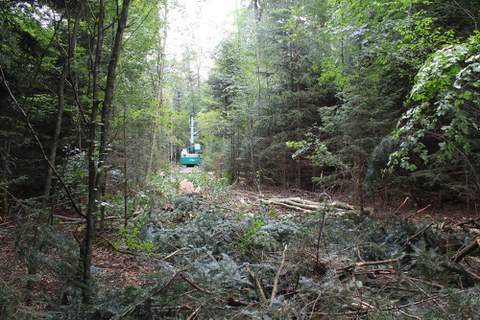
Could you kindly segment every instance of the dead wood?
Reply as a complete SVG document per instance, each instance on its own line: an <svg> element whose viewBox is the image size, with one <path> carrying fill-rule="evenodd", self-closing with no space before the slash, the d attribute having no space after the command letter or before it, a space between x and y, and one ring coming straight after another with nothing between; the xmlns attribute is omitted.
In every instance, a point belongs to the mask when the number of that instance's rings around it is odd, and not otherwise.
<svg viewBox="0 0 480 320"><path fill-rule="evenodd" d="M186 319L188 320L192 320L197 319L200 313L201 307L200 305L199 307L197 307L193 313Z"/></svg>
<svg viewBox="0 0 480 320"><path fill-rule="evenodd" d="M431 207L431 204L428 204L427 206L414 212L406 217L404 220L405 221L407 221L414 216L426 210Z"/></svg>
<svg viewBox="0 0 480 320"><path fill-rule="evenodd" d="M303 204L299 203L296 203L289 198L283 198L285 199L277 198L273 198L268 200L262 199L260 199L261 202L268 205L277 205L282 206L305 213L313 213L313 212L316 208L315 209L302 207L301 205Z"/></svg>
<svg viewBox="0 0 480 320"><path fill-rule="evenodd" d="M126 308L122 313L118 314L111 319L114 320L118 320L123 319L127 316L133 312L139 307L145 303L146 301L159 294L172 283L175 278L177 277L178 273L176 273L171 277L170 277L168 281L164 284L160 286L157 286L150 294L143 298L139 300L134 304L133 305Z"/></svg>
<svg viewBox="0 0 480 320"><path fill-rule="evenodd" d="M258 299L259 297L260 302L264 302L267 300L261 283L260 280L256 274L252 271L251 270L249 264L247 264L246 267L246 269L249 275L250 279L253 283L254 284L257 295Z"/></svg>
<svg viewBox="0 0 480 320"><path fill-rule="evenodd" d="M333 202L329 204L331 206L338 209L349 210L355 210L355 208L347 203L337 201L333 201Z"/></svg>
<svg viewBox="0 0 480 320"><path fill-rule="evenodd" d="M270 306L272 306L278 289L279 279L283 268L285 263L285 258L287 249L287 245L285 245L282 255L282 257L281 262L276 274L274 281L273 290L272 290Z"/></svg>
<svg viewBox="0 0 480 320"><path fill-rule="evenodd" d="M227 299L227 301L228 305L236 307L241 306L250 306L251 304L246 302L239 299L234 296L229 296Z"/></svg>
<svg viewBox="0 0 480 320"><path fill-rule="evenodd" d="M301 208L303 208L307 210L315 210L319 208L319 204L314 202L308 201L307 203L307 200L302 201L301 199L297 198L294 198L290 199L284 199L283 202L287 204L289 204L293 206L297 206Z"/></svg>
<svg viewBox="0 0 480 320"><path fill-rule="evenodd" d="M83 223L85 220L82 218L77 218L65 216L59 215L53 215L53 217L58 219L74 223Z"/></svg>
<svg viewBox="0 0 480 320"><path fill-rule="evenodd" d="M186 275L182 272L181 273L180 271L179 276L183 279L194 288L200 291L208 294L212 294L212 292L208 290L201 287L192 280Z"/></svg>
<svg viewBox="0 0 480 320"><path fill-rule="evenodd" d="M135 256L139 256L139 254L133 252L122 250L118 248L110 241L105 237L101 235L96 235L100 238L106 242L113 250L122 254Z"/></svg>
<svg viewBox="0 0 480 320"><path fill-rule="evenodd" d="M455 263L456 263L460 262L463 258L471 253L480 247L480 237L477 237L467 245L457 252L452 259Z"/></svg>
<svg viewBox="0 0 480 320"><path fill-rule="evenodd" d="M407 243L421 235L423 233L434 225L434 223L430 223L430 224L419 231L414 235L410 237L407 238Z"/></svg>
<svg viewBox="0 0 480 320"><path fill-rule="evenodd" d="M409 197L407 196L400 206L392 213L392 215L396 215L403 206L409 201Z"/></svg>
<svg viewBox="0 0 480 320"><path fill-rule="evenodd" d="M162 259L163 260L165 261L171 258L176 255L182 251L189 249L187 247L183 247L181 248L180 248L176 250L172 253L171 253Z"/></svg>
<svg viewBox="0 0 480 320"><path fill-rule="evenodd" d="M363 262L359 262L345 267L337 268L337 272L344 272L353 270L357 267L362 267L366 266L379 265L390 264L398 261L400 259L392 259L388 260L370 261Z"/></svg>
<svg viewBox="0 0 480 320"><path fill-rule="evenodd" d="M321 209L327 207L333 207L338 209L347 210L354 210L354 207L346 203L337 201L329 202L317 202L297 197L292 197L288 198L278 198L264 199L260 199L261 202L268 205L277 205L305 213L312 213L316 210Z"/></svg>

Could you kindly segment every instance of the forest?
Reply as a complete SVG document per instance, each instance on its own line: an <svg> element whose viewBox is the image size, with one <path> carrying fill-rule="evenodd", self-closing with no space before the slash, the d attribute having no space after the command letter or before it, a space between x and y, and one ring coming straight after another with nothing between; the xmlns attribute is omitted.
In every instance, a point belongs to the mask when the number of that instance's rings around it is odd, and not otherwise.
<svg viewBox="0 0 480 320"><path fill-rule="evenodd" d="M202 17L202 7L214 0L1 0L0 5L0 269L0 319L474 319L480 317L480 1L463 0L226 0L236 8L225 17L232 21L210 54L199 45ZM191 114L195 119L195 138L202 147L202 164L186 172L180 162L180 151L189 144ZM190 7L198 14L178 35L185 43L181 51L175 47L173 26Z"/></svg>

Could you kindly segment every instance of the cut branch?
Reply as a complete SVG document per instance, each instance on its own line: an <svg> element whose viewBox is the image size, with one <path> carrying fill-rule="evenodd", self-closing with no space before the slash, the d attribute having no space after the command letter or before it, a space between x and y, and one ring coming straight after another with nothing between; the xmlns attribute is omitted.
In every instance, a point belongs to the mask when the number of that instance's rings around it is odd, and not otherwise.
<svg viewBox="0 0 480 320"><path fill-rule="evenodd" d="M250 277L250 279L253 283L254 284L257 295L258 299L259 297L260 302L265 302L267 299L260 281L256 274L252 271L251 270L249 264L247 264L246 269Z"/></svg>
<svg viewBox="0 0 480 320"><path fill-rule="evenodd" d="M391 259L389 260L369 261L363 262L359 262L345 267L339 268L338 267L337 271L349 271L355 269L356 267L360 267L376 265L381 265L390 264L398 261L400 259Z"/></svg>
<svg viewBox="0 0 480 320"><path fill-rule="evenodd" d="M460 262L463 258L471 253L480 247L480 237L475 238L475 239L462 249L456 253L452 260L456 263Z"/></svg>
<svg viewBox="0 0 480 320"><path fill-rule="evenodd" d="M287 245L285 245L282 255L282 257L280 265L277 271L276 276L274 280L273 290L272 290L270 306L272 306L278 289L278 286L281 273L285 263L285 258L287 249Z"/></svg>
<svg viewBox="0 0 480 320"><path fill-rule="evenodd" d="M194 282L186 275L182 272L179 273L179 274L181 278L182 278L194 288L200 291L208 294L212 294L212 292L199 286L199 285Z"/></svg>

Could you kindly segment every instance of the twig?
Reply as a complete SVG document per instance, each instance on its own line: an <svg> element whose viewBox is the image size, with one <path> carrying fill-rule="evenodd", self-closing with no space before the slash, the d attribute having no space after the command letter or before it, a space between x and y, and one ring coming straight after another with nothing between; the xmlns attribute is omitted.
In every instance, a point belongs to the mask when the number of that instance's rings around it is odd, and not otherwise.
<svg viewBox="0 0 480 320"><path fill-rule="evenodd" d="M8 190L8 189L0 185L0 189L1 189L17 203L25 212L29 213L29 208L26 206L18 199L11 193Z"/></svg>
<svg viewBox="0 0 480 320"><path fill-rule="evenodd" d="M477 274L470 270L466 269L465 268L465 272L466 272L473 278L478 281L480 281L480 275Z"/></svg>
<svg viewBox="0 0 480 320"><path fill-rule="evenodd" d="M126 251L119 249L110 241L105 237L101 235L97 235L98 237L102 239L111 247L116 251L122 254L130 255L134 256L138 256L138 254L132 252Z"/></svg>
<svg viewBox="0 0 480 320"><path fill-rule="evenodd" d="M372 261L360 262L344 267L336 269L338 270L336 271L349 271L357 267L369 266L373 265L377 265L388 264L393 263L398 261L400 259L392 259L388 260Z"/></svg>
<svg viewBox="0 0 480 320"><path fill-rule="evenodd" d="M141 305L145 303L145 301L158 294L171 284L178 274L179 273L175 273L165 284L160 287L155 288L150 294L136 302L133 306L128 307L123 313L119 314L118 314L114 317L111 318L111 320L117 320L124 319L124 318L135 310Z"/></svg>
<svg viewBox="0 0 480 320"><path fill-rule="evenodd" d="M384 311L388 311L397 310L414 306L426 303L436 299L445 298L451 296L451 295L460 293L466 291L464 290L459 290L459 291L446 294L445 295L431 296L422 300L401 305L395 306L391 306L386 308L382 308L379 310Z"/></svg>
<svg viewBox="0 0 480 320"><path fill-rule="evenodd" d="M407 203L409 199L409 197L407 196L400 206L391 214L394 215Z"/></svg>
<svg viewBox="0 0 480 320"><path fill-rule="evenodd" d="M442 305L437 300L433 300L433 301L437 306L443 312L446 317L446 318L450 320L451 318L447 312ZM419 290L428 297L431 297L431 295L421 288L416 282L412 282L413 285L419 289L417 290ZM411 278L410 281L412 281Z"/></svg>
<svg viewBox="0 0 480 320"><path fill-rule="evenodd" d="M477 237L471 242L456 253L453 258L452 257L453 262L457 263L459 262L466 256L475 250L480 247L480 237Z"/></svg>
<svg viewBox="0 0 480 320"><path fill-rule="evenodd" d="M171 258L176 255L182 251L186 250L187 248L188 247L184 247L180 248L176 250L172 253L171 253L162 259L163 260L165 261Z"/></svg>
<svg viewBox="0 0 480 320"><path fill-rule="evenodd" d="M417 214L418 214L424 211L430 207L431 207L431 204L428 204L427 206L423 208L416 211L405 218L404 221L408 221L411 218Z"/></svg>
<svg viewBox="0 0 480 320"><path fill-rule="evenodd" d="M231 306L250 306L251 304L244 301L240 300L234 296L229 296L227 299L227 303Z"/></svg>
<svg viewBox="0 0 480 320"><path fill-rule="evenodd" d="M279 280L283 267L284 267L286 254L287 249L287 245L285 245L282 255L282 257L281 262L276 274L274 281L273 290L272 290L270 306L272 306L278 289Z"/></svg>
<svg viewBox="0 0 480 320"><path fill-rule="evenodd" d="M317 303L319 302L321 297L322 297L322 293L319 293L316 299L314 300L311 312L309 316L309 319L312 319L314 315L314 312L316 308Z"/></svg>
<svg viewBox="0 0 480 320"><path fill-rule="evenodd" d="M398 310L400 313L410 318L418 320L423 320L423 319L414 315L409 314L402 310Z"/></svg>
<svg viewBox="0 0 480 320"><path fill-rule="evenodd" d="M57 218L62 220L71 221L69 222L83 223L84 221L83 219L79 218L74 218L66 216L58 215L53 215L54 218Z"/></svg>
<svg viewBox="0 0 480 320"><path fill-rule="evenodd" d="M198 316L200 312L201 308L201 306L200 306L198 307L197 307L193 313L186 319L188 320L192 320L197 319Z"/></svg>
<svg viewBox="0 0 480 320"><path fill-rule="evenodd" d="M361 310L370 309L374 309L376 308L372 305L358 298L353 298L359 303L352 303L352 306L356 307L356 308Z"/></svg>
<svg viewBox="0 0 480 320"><path fill-rule="evenodd" d="M194 288L200 291L208 294L212 294L212 292L199 286L199 285L194 282L186 275L182 272L179 273L180 277L181 277Z"/></svg>
<svg viewBox="0 0 480 320"><path fill-rule="evenodd" d="M253 271L252 272L248 263L246 266L247 273L248 272L252 282L254 283L255 289L260 302L264 302L267 300L263 289L260 281L256 275Z"/></svg>
<svg viewBox="0 0 480 320"><path fill-rule="evenodd" d="M327 212L324 212L322 218L319 229L318 238L317 236L316 252L315 267L314 272L318 272L316 271L319 270L320 262L320 250L321 242L323 234L323 229L325 224Z"/></svg>
<svg viewBox="0 0 480 320"><path fill-rule="evenodd" d="M414 235L410 237L407 238L406 243L407 243L414 239L420 235L434 225L434 223L430 223L430 224L419 231Z"/></svg>

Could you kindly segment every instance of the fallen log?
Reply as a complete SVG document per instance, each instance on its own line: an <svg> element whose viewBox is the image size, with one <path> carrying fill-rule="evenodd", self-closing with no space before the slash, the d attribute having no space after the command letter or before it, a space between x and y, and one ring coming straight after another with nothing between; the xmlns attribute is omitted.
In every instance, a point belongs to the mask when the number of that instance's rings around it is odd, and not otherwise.
<svg viewBox="0 0 480 320"><path fill-rule="evenodd" d="M278 198L264 199L260 199L260 203L261 202L268 205L278 205L305 213L312 213L316 210L321 209L328 207L333 207L338 209L347 210L355 210L354 207L346 203L337 201L329 202L317 202L297 197L291 197L289 198Z"/></svg>
<svg viewBox="0 0 480 320"><path fill-rule="evenodd" d="M288 203L285 202L285 199L278 199L274 198L269 200L261 199L260 200L261 202L268 205L277 205L285 207L291 209L299 211L305 213L312 213L315 211L314 210L302 208L303 207L298 206L298 204L294 204Z"/></svg>

